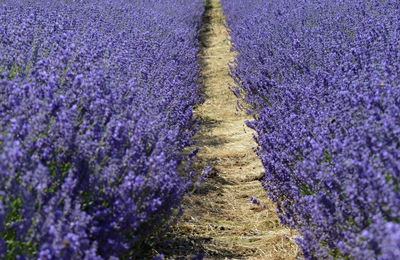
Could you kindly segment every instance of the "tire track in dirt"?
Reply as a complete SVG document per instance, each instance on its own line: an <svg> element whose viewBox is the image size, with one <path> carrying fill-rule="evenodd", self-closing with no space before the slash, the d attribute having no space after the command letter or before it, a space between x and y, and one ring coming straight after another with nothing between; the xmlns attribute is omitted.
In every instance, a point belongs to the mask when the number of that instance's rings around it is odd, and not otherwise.
<svg viewBox="0 0 400 260"><path fill-rule="evenodd" d="M202 74L203 78L205 102L195 110L195 115L201 123L201 127L196 139L200 151L197 157L196 167L200 170L209 165L213 167L209 179L190 197L185 198L183 205L185 212L172 231L173 240L169 246L167 257L178 259L189 259L197 254L202 254L208 259L294 259L298 251L293 238L295 233L280 225L275 210L275 205L267 199L258 179L264 171L260 161L252 150L252 146L256 145L252 137L252 131L244 125L244 121L251 119L242 112L236 112L236 98L227 85L233 85L233 80L228 74L229 70L228 63L234 59L234 53L230 52L230 46L229 36L224 25L225 18L222 12L219 0L210 0L204 18L204 25L200 36L202 48L199 58L203 68ZM252 195L260 200L260 205L252 204L249 199Z"/></svg>

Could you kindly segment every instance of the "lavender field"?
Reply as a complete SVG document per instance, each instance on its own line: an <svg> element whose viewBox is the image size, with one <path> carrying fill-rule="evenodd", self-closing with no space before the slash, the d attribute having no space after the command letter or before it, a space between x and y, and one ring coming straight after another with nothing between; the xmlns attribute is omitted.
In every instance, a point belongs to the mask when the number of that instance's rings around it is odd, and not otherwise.
<svg viewBox="0 0 400 260"><path fill-rule="evenodd" d="M0 0L0 259L248 259L400 259L400 2L395 0L104 0ZM252 132L256 143L252 152Z"/></svg>
<svg viewBox="0 0 400 260"><path fill-rule="evenodd" d="M261 181L268 195L277 205L281 223L298 230L301 235L298 242L305 258L310 259L400 259L400 26L400 2L395 0L336 0L266 1L222 0L231 34L234 50L238 52L232 74L237 83L236 94L255 118L247 125L257 131L257 153L263 164L265 171Z"/></svg>
<svg viewBox="0 0 400 260"><path fill-rule="evenodd" d="M124 0L62 1L20 1L0 1L0 253L0 258L13 259L17 257L48 259L96 259L113 257L128 258L139 257L144 245L163 228L166 222L176 211L194 176L188 172L184 177L176 171L183 162L190 163L192 155L184 156L180 152L189 145L196 130L192 116L192 107L200 102L197 81L199 69L196 59L198 48L197 36L204 7L203 1L128 1Z"/></svg>

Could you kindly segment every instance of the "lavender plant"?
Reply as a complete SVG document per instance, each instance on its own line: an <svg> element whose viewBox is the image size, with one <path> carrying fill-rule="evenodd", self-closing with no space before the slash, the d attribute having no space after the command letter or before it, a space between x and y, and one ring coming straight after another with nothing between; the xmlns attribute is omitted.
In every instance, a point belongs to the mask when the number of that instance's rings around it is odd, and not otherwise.
<svg viewBox="0 0 400 260"><path fill-rule="evenodd" d="M127 258L139 257L145 243L161 229L177 209L193 178L193 173L178 174L178 165L189 164L195 153L184 156L181 151L194 143L190 140L197 130L192 117L192 108L201 101L198 93L197 76L199 71L196 57L198 50L197 36L203 10L203 1L166 0L136 1L117 0L59 1L4 0L0 4L0 258L78 259Z"/></svg>
<svg viewBox="0 0 400 260"><path fill-rule="evenodd" d="M277 203L281 223L300 231L298 243L306 259L396 259L400 257L400 90L400 2L392 0L336 0L266 1L222 0L233 43L233 49L238 52L231 72L237 85L233 92L241 99L241 104L255 119L247 124L257 132L256 140L258 144L256 151L265 168L262 184L270 198Z"/></svg>

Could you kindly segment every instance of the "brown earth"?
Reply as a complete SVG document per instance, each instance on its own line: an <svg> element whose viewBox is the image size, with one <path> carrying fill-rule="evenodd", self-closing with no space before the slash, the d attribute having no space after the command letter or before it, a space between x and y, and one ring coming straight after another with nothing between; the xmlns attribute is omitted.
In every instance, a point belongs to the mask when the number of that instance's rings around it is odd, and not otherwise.
<svg viewBox="0 0 400 260"><path fill-rule="evenodd" d="M228 63L234 59L234 53L230 52L230 45L229 36L224 25L225 18L222 12L219 0L211 0L204 16L204 25L200 36L202 47L200 55L200 62L203 68L202 74L203 78L205 102L195 110L195 114L202 126L196 138L197 145L200 149L196 163L197 169L202 169L208 165L213 167L209 180L200 186L191 197L185 198L183 205L185 212L176 225L172 228L171 241L165 253L168 259L190 259L197 254L203 254L208 259L294 259L298 253L298 249L294 242L294 237L296 233L280 225L275 210L275 205L268 200L258 180L264 170L260 161L252 150L252 146L257 146L252 137L252 130L245 126L244 121L251 119L241 111L236 112L236 98L227 86L233 85L233 80L228 74L229 70ZM252 195L261 201L260 205L252 204L249 199Z"/></svg>

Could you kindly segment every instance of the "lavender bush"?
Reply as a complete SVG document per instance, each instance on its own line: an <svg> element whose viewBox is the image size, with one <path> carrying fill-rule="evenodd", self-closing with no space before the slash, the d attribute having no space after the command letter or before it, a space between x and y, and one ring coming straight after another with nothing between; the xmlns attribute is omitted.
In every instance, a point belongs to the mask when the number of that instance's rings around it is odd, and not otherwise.
<svg viewBox="0 0 400 260"><path fill-rule="evenodd" d="M197 130L192 117L192 107L200 102L197 83L198 67L196 57L198 50L197 36L204 6L202 1L167 0L135 1L120 0L52 1L4 0L0 5L0 258L80 259L123 258L139 257L144 244L161 229L178 207L192 180L190 171L184 176L176 171L179 165L188 165L196 152L184 157L182 150L192 144L191 138Z"/></svg>
<svg viewBox="0 0 400 260"><path fill-rule="evenodd" d="M235 93L255 119L247 124L257 132L258 154L265 168L262 184L270 198L277 203L281 222L301 233L298 242L305 258L310 259L352 258L357 259L400 259L400 43L400 2L395 0L302 0L268 1L222 0L233 43L233 49L238 52L232 72L237 84Z"/></svg>

